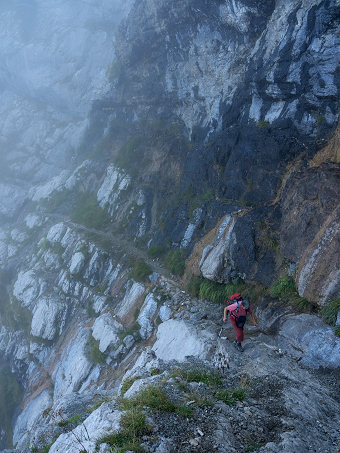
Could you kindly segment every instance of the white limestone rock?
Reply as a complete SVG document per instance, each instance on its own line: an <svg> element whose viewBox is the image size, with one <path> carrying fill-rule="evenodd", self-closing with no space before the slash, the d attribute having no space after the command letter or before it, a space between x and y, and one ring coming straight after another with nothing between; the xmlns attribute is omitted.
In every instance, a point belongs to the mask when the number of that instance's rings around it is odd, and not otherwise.
<svg viewBox="0 0 340 453"><path fill-rule="evenodd" d="M31 326L31 335L42 338L46 340L51 340L55 339L56 335L60 335L64 327L67 313L67 306L54 296L53 295L41 297L39 300L33 311L33 316Z"/></svg>
<svg viewBox="0 0 340 453"><path fill-rule="evenodd" d="M33 201L39 201L43 199L47 198L55 191L59 191L63 189L66 181L70 175L70 172L64 169L60 174L51 179L47 182L41 185L32 188L29 192L29 198Z"/></svg>
<svg viewBox="0 0 340 453"><path fill-rule="evenodd" d="M57 364L57 366L52 375L52 377L55 383L54 392L54 400L56 400L62 396L77 391L88 376L92 368L92 364L87 355L87 347L89 335L89 329L85 328L80 328L77 334L67 345L63 350L61 359Z"/></svg>
<svg viewBox="0 0 340 453"><path fill-rule="evenodd" d="M170 308L166 305L163 305L160 309L159 313L160 319L164 322L170 319L172 314L172 312Z"/></svg>
<svg viewBox="0 0 340 453"><path fill-rule="evenodd" d="M38 421L42 419L43 413L46 409L50 408L52 404L52 399L49 390L43 390L38 396L31 400L20 414L17 419L14 427L13 438L13 443L16 444L16 448L21 450L26 447L28 442L31 430L33 430Z"/></svg>
<svg viewBox="0 0 340 453"><path fill-rule="evenodd" d="M70 274L73 275L78 274L81 270L85 262L85 257L82 252L76 252L72 257L69 269L70 270Z"/></svg>
<svg viewBox="0 0 340 453"><path fill-rule="evenodd" d="M137 319L138 324L141 326L140 333L141 337L144 339L148 338L151 334L153 330L154 326L153 321L155 315L158 307L157 301L154 299L154 295L152 293L146 296L143 306L141 308L139 315Z"/></svg>
<svg viewBox="0 0 340 453"><path fill-rule="evenodd" d="M92 328L92 334L95 339L99 342L99 348L101 352L105 352L108 348L115 347L120 343L120 339L118 334L122 329L122 325L113 318L110 313L106 313L101 316L97 318Z"/></svg>
<svg viewBox="0 0 340 453"><path fill-rule="evenodd" d="M114 311L116 315L122 318L128 314L130 310L135 304L137 301L143 294L145 290L145 286L140 283L134 282L132 286L128 288L124 297L122 301L118 303Z"/></svg>
<svg viewBox="0 0 340 453"><path fill-rule="evenodd" d="M60 435L56 441L51 447L49 451L51 453L60 453L64 452L71 453L79 453L80 449L85 448L88 453L94 453L96 450L96 441L109 434L116 433L119 429L119 424L121 416L121 412L112 408L110 403L103 403L100 407L93 412L91 414L83 423L79 425L71 432ZM79 443L78 438L82 444Z"/></svg>
<svg viewBox="0 0 340 453"><path fill-rule="evenodd" d="M25 218L24 220L26 225L29 229L33 229L33 228L41 226L43 222L42 218L40 216L33 214L28 214Z"/></svg>
<svg viewBox="0 0 340 453"><path fill-rule="evenodd" d="M65 224L63 223L60 223L53 225L50 229L46 237L47 240L51 242L61 242L62 239L65 234L67 228Z"/></svg>
<svg viewBox="0 0 340 453"><path fill-rule="evenodd" d="M33 270L27 271L20 271L17 278L13 288L13 295L26 307L31 306L34 301L39 295L40 289L39 281L35 274Z"/></svg>
<svg viewBox="0 0 340 453"><path fill-rule="evenodd" d="M157 358L167 361L175 360L180 362L184 362L187 356L192 356L197 357L203 360L208 359L210 356L211 349L216 340L214 334L206 330L199 330L194 326L182 320L177 320L171 319L159 325L157 333L157 339L152 349L156 354Z"/></svg>
<svg viewBox="0 0 340 453"><path fill-rule="evenodd" d="M204 277L211 280L218 280L221 276L225 263L225 256L228 249L235 240L232 233L235 225L235 218L227 215L220 228L219 233L214 243L206 247L203 252L199 267Z"/></svg>
<svg viewBox="0 0 340 453"><path fill-rule="evenodd" d="M130 184L131 180L130 176L121 170L117 168L113 165L110 165L107 169L105 178L101 186L98 191L97 195L97 199L99 204L102 208L108 208L111 215L112 215L116 208L115 204L121 192L127 189Z"/></svg>
<svg viewBox="0 0 340 453"><path fill-rule="evenodd" d="M324 367L325 368L340 368L340 338L334 335L332 328L328 326L317 316L305 314L287 316L282 323L277 340L278 346L282 348L288 349L290 353L301 358L303 363L309 367L314 368Z"/></svg>

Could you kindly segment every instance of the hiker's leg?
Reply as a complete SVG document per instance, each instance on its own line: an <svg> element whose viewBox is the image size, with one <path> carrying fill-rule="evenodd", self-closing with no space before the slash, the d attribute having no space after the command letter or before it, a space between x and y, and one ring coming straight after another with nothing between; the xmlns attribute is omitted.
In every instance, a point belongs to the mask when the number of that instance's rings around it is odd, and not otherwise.
<svg viewBox="0 0 340 453"><path fill-rule="evenodd" d="M235 331L236 337L237 342L241 343L243 341L244 337L243 332L243 328L239 328L236 324L236 322L234 318L232 317L230 317L230 320L233 326Z"/></svg>

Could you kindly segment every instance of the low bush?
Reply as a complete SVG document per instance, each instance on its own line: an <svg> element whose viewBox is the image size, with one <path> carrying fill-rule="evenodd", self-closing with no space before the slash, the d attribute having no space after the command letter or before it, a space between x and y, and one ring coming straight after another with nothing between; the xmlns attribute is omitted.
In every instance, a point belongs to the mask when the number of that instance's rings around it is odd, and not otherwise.
<svg viewBox="0 0 340 453"><path fill-rule="evenodd" d="M80 197L71 215L71 220L76 223L84 225L90 228L100 228L107 225L111 223L111 220L108 214L104 209L99 206L96 198L95 194L86 193Z"/></svg>
<svg viewBox="0 0 340 453"><path fill-rule="evenodd" d="M147 281L148 277L152 272L152 270L150 266L143 260L139 260L137 261L136 261L131 272L130 273L130 278L134 279L134 280L139 282L143 282Z"/></svg>
<svg viewBox="0 0 340 453"><path fill-rule="evenodd" d="M185 258L184 251L181 249L178 249L174 250L170 250L170 251L166 253L164 260L165 265L167 269L175 275L181 276L184 274L185 266Z"/></svg>
<svg viewBox="0 0 340 453"><path fill-rule="evenodd" d="M165 254L167 252L167 248L160 246L152 246L148 249L147 254L152 258L162 258Z"/></svg>
<svg viewBox="0 0 340 453"><path fill-rule="evenodd" d="M99 346L99 340L95 340L95 338L90 334L88 342L90 359L95 364L101 364L105 363L106 359L106 355L102 352L100 351Z"/></svg>

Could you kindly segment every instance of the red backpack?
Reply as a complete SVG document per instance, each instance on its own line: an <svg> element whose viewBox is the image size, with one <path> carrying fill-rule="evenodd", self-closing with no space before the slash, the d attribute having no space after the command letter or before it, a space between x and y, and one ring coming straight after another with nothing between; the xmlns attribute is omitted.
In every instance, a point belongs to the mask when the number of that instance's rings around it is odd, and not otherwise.
<svg viewBox="0 0 340 453"><path fill-rule="evenodd" d="M236 293L231 296L230 297L227 304L228 306L232 304L237 303L237 306L230 314L235 320L237 327L238 327L242 328L244 325L246 321L246 315L249 309L244 309L245 313L245 316L243 313L242 315L238 314L240 307L240 302L242 301L242 297L240 293Z"/></svg>

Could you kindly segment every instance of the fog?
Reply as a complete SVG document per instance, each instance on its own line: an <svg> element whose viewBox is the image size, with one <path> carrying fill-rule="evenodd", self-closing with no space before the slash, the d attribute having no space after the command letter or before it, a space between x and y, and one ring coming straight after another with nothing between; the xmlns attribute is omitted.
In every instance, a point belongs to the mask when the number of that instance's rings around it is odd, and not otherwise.
<svg viewBox="0 0 340 453"><path fill-rule="evenodd" d="M1 0L0 5L0 219L0 328L10 320L20 323L23 312L14 312L8 297L13 280L6 268L14 251L12 241L17 241L20 250L27 238L17 235L17 226L30 212L30 205L38 188L45 187L43 193L47 196L56 186L51 183L72 166L88 125L88 116L94 100L103 98L110 89L108 74L109 67L115 61L114 40L117 25L127 13L132 2L123 0L83 1L79 0ZM4 358L0 356L0 401L1 405L0 450L10 443L11 419L20 400L20 386ZM12 261L10 268L19 264ZM21 326L12 325L14 331Z"/></svg>
<svg viewBox="0 0 340 453"><path fill-rule="evenodd" d="M88 124L88 117L93 101L102 98L110 89L107 72L114 59L114 38L117 25L128 11L132 2L105 0L100 2L76 0L72 1L66 0L3 0L0 5L0 85L1 89L0 116L0 217L13 218L30 196L32 186L48 181L69 166L79 147Z"/></svg>

